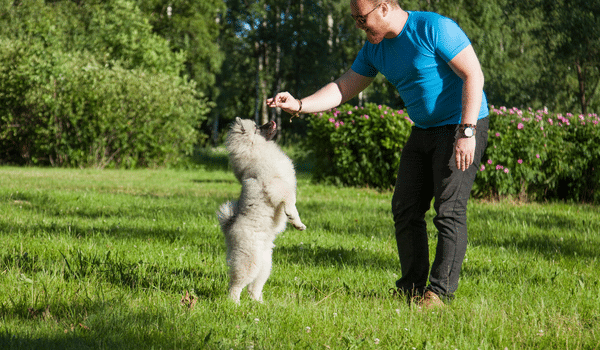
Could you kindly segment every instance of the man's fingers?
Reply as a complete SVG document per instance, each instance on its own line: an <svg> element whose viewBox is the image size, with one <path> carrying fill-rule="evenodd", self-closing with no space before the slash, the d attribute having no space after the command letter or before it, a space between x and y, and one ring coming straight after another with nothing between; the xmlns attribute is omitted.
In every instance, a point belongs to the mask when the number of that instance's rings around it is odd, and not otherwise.
<svg viewBox="0 0 600 350"><path fill-rule="evenodd" d="M272 98L267 99L267 104L271 107L283 107L289 99L292 96L288 93L286 92L282 92L277 94Z"/></svg>
<svg viewBox="0 0 600 350"><path fill-rule="evenodd" d="M456 159L456 164L457 168L463 171L467 170L469 166L473 164L473 158L468 154L457 152Z"/></svg>

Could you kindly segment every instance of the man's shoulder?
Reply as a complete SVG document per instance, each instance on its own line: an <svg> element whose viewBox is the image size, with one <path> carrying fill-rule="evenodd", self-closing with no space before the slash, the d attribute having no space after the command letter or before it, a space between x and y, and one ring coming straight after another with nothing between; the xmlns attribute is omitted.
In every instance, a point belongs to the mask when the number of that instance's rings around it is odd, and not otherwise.
<svg viewBox="0 0 600 350"><path fill-rule="evenodd" d="M438 26L442 24L447 21L451 21L453 20L440 14L434 12L418 11L409 11L409 23L413 25L417 25Z"/></svg>

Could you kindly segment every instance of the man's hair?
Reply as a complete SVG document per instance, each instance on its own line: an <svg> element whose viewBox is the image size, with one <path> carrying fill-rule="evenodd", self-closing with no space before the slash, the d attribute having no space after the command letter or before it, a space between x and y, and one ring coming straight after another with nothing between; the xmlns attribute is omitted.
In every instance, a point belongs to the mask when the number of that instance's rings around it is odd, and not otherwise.
<svg viewBox="0 0 600 350"><path fill-rule="evenodd" d="M381 3L386 3L390 5L394 8L399 7L400 7L398 0L369 0L369 2L373 4L375 6Z"/></svg>

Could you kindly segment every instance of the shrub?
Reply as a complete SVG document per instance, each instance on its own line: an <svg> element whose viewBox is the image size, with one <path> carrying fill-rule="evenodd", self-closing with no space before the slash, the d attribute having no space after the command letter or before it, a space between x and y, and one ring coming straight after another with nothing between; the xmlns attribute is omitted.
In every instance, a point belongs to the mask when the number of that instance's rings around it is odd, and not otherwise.
<svg viewBox="0 0 600 350"><path fill-rule="evenodd" d="M595 114L575 116L569 113L565 115L550 113L546 110L533 111L502 107L495 109L492 105L488 146L473 190L476 196L503 195L516 195L533 199L546 199L557 198L600 202L600 151L597 146L600 141L600 118Z"/></svg>
<svg viewBox="0 0 600 350"><path fill-rule="evenodd" d="M322 180L342 185L355 186L367 186L382 189L387 189L394 185L401 151L409 135L412 122L403 110L394 110L386 106L380 106L373 104L367 104L364 108L345 105L326 113L320 113L308 116L309 129L306 146L315 156L315 168L313 173L315 180Z"/></svg>
<svg viewBox="0 0 600 350"><path fill-rule="evenodd" d="M66 53L56 50L47 50L44 46L10 40L0 40L0 151L0 161L7 163L87 167L126 167L170 165L179 161L183 155L191 152L194 144L198 142L199 134L196 128L208 113L207 102L198 95L193 84L175 75L157 72L150 73L143 69L123 69L117 64L111 67L99 63L88 53Z"/></svg>
<svg viewBox="0 0 600 350"><path fill-rule="evenodd" d="M497 109L492 106L490 117L490 129L488 143L472 193L478 197L501 196L515 196L535 200L559 198L600 203L600 118L595 114L575 116L571 114L551 114L547 110L537 111L502 107ZM305 146L314 156L315 168L312 177L318 181L326 181L349 186L368 186L386 190L394 185L402 148L409 136L412 123L406 113L370 103L364 108L345 105L326 113L308 115L309 133Z"/></svg>

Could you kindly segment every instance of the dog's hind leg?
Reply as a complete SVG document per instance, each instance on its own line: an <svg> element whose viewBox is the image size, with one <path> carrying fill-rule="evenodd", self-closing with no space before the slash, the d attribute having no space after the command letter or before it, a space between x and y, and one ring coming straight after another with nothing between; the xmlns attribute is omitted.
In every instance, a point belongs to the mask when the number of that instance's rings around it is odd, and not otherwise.
<svg viewBox="0 0 600 350"><path fill-rule="evenodd" d="M259 273L259 267L257 264L255 254L237 251L228 260L230 281L229 286L229 298L238 304L239 304L242 290L254 280Z"/></svg>
<svg viewBox="0 0 600 350"><path fill-rule="evenodd" d="M263 300L262 295L263 288L271 273L272 265L272 254L274 246L272 242L265 242L265 247L264 245L263 251L259 252L257 261L259 270L256 279L248 286L248 290L251 298L257 301L262 303Z"/></svg>

